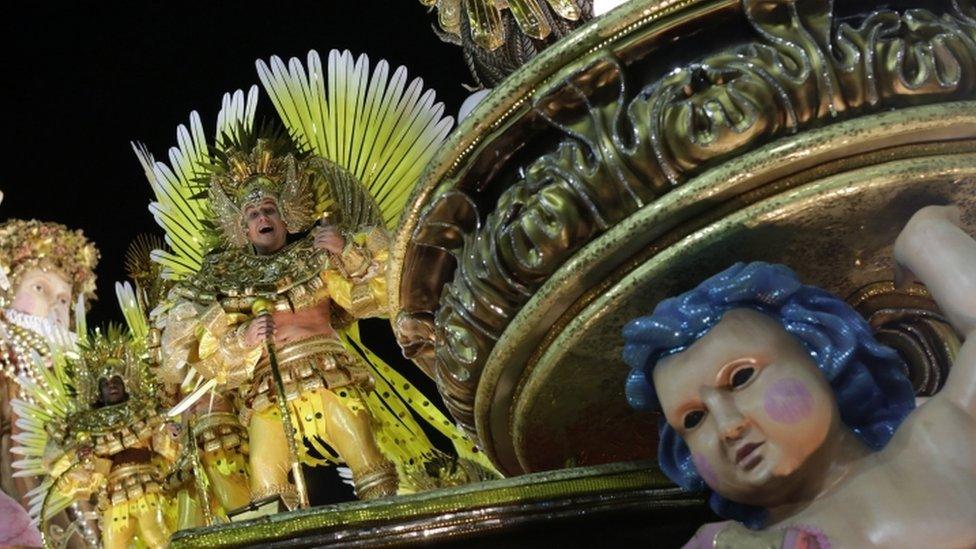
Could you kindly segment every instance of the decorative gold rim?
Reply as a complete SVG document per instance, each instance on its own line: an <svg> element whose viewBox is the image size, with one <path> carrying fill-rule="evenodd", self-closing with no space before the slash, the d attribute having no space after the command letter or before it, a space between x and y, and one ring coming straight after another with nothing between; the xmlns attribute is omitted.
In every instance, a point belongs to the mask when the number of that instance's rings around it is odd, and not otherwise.
<svg viewBox="0 0 976 549"><path fill-rule="evenodd" d="M390 522L427 516L436 516L454 512L590 494L609 494L627 490L660 490L668 493L677 490L651 462L635 462L542 473L393 498L337 504L276 515L229 525L222 525L178 532L173 538L172 547L207 547L257 544L274 539L280 540L329 528Z"/></svg>
<svg viewBox="0 0 976 549"><path fill-rule="evenodd" d="M520 472L510 436L514 419L509 408L541 350L534 343L550 343L552 326L557 330L583 305L579 296L607 286L603 278L639 256L637 246L684 223L705 223L815 176L824 170L851 168L891 156L924 154L938 142L966 137L931 120L930 145L914 146L921 138L916 130L901 132L902 143L880 137L867 148L872 157L836 160L865 148L857 120L892 116L888 109L913 112L912 105L950 102L970 108L974 81L972 19L955 3L936 13L924 9L909 11L849 5L863 12L863 24L835 17L832 2L816 3L815 14L786 3L770 5L761 0L715 1L632 2L574 33L516 73L456 133L428 168L397 233L389 288L394 330L415 361L433 372L450 411L506 473ZM764 177L777 182L754 191L723 179L714 190L682 191L705 171L761 148L767 153L784 153L766 142L791 143L794 136L841 124L850 132L846 152L816 154L818 143L807 141L814 154L797 146L792 162L783 160L778 174L763 163ZM720 28L719 44L706 43L701 54L666 74L653 56L681 49L669 40L683 38ZM899 48L928 43L934 31L953 38L936 46L949 61L937 66L923 59L914 60L926 69L914 72L898 59ZM614 240L614 233L626 238L627 219L658 200L659 223L629 241ZM626 422L630 416L614 406L608 414ZM600 376L577 372L598 383ZM806 169L805 176L784 179Z"/></svg>
<svg viewBox="0 0 976 549"><path fill-rule="evenodd" d="M632 0L626 4L578 29L534 58L523 68L509 77L476 107L474 111L454 129L437 154L428 165L407 203L400 220L391 250L388 292L391 322L395 321L396 315L401 309L400 288L405 256L422 210L436 191L451 188L455 185L461 165L470 158L475 150L493 141L516 117L529 111L530 98L550 82L556 80L569 64L610 45L618 43L665 18L694 9L697 17L705 13L739 8L738 0Z"/></svg>
<svg viewBox="0 0 976 549"><path fill-rule="evenodd" d="M790 176L795 178L806 171L822 178L832 172L818 173L829 162L850 157L855 162L871 161L868 152L898 157L911 156L911 150L891 152L895 147L942 140L955 140L976 137L976 102L967 101L906 109L843 122L772 143L707 172L652 203L586 246L551 276L511 322L494 348L482 372L475 404L476 425L485 451L497 463L514 464L496 449L497 438L491 432L514 432L515 410L512 416L500 416L510 408L499 401L517 402L523 386L542 353L548 349L572 316L569 312L585 308L586 296L573 295L583 264L607 266L600 271L589 274L591 278L602 278L617 269L625 272L635 267L634 259L613 261L612 257L635 257L646 244L675 226L699 215L711 204L722 202ZM517 384L508 395L498 393L499 381L511 364L525 364ZM591 299L606 292L610 281L588 291ZM542 337L526 338L526 333L540 332L539 325L547 327ZM834 167L835 172L852 167L848 163ZM618 280L623 275L617 274L610 280ZM554 322L547 320L555 314Z"/></svg>
<svg viewBox="0 0 976 549"><path fill-rule="evenodd" d="M722 233L737 225L748 223L758 224L762 219L777 215L776 211L786 205L796 208L800 204L823 200L824 196L863 192L865 188L881 187L908 180L915 182L976 177L976 146L969 142L971 152L944 156L927 156L892 161L841 173L811 182L764 199L730 215L698 229L651 257L623 276L584 307L577 316L571 319L547 347L533 366L532 378L523 377L524 383L511 408L512 434L521 433L531 403L518 397L524 394L532 394L534 389L543 384L567 351L569 342L578 338L581 331L615 308L613 304L627 298L631 286L638 280L644 280L664 271L676 254L688 254L690 250L703 245L714 235ZM523 468L528 460L518 452L522 445L515 444L514 449Z"/></svg>

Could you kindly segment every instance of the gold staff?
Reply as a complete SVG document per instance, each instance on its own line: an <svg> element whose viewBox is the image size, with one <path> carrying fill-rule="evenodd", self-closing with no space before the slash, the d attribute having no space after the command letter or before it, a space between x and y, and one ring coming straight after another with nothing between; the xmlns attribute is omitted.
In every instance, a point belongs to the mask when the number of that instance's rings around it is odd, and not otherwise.
<svg viewBox="0 0 976 549"><path fill-rule="evenodd" d="M268 354L270 366L275 386L277 408L281 415L291 460L291 468L299 499L300 508L307 508L309 504L306 483L299 459L299 454L295 440L296 432L287 407L286 393L283 380L281 376L276 356L272 331L266 335L265 348ZM258 318L271 315L269 302L263 299L257 299L252 306L252 311Z"/></svg>
<svg viewBox="0 0 976 549"><path fill-rule="evenodd" d="M187 444L192 444L192 452L190 455L192 469L194 477L194 485L197 491L205 523L208 525L212 525L216 522L211 509L212 502L210 498L209 489L209 480L202 466L199 453L200 451L197 441L196 422L187 420Z"/></svg>

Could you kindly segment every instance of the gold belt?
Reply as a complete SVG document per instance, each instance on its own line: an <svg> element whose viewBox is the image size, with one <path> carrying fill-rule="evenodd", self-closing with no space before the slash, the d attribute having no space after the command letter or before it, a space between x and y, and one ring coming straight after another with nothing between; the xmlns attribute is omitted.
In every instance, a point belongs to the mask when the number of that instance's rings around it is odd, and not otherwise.
<svg viewBox="0 0 976 549"><path fill-rule="evenodd" d="M340 341L328 336L316 336L278 346L275 352L285 389L286 399L290 401L298 398L301 394L320 389L333 389L353 385L368 389L372 387L373 380L369 372L350 355ZM244 394L245 405L241 411L241 423L247 426L252 412L263 410L274 403L276 396L268 357L264 356L256 366L252 384Z"/></svg>
<svg viewBox="0 0 976 549"><path fill-rule="evenodd" d="M229 412L212 412L196 417L193 426L193 432L203 451L208 452L224 449L229 450L244 447L243 451L246 452L247 435L236 414Z"/></svg>
<svg viewBox="0 0 976 549"><path fill-rule="evenodd" d="M345 354L346 350L341 341L333 337L322 335L318 335L278 345L275 350L279 366L283 367L292 362L322 354ZM269 356L263 355L256 367L256 371L270 368Z"/></svg>
<svg viewBox="0 0 976 549"><path fill-rule="evenodd" d="M153 413L147 417L139 417L123 427L119 428L107 433L99 433L92 436L96 455L107 457L118 453L125 449L133 448L141 442L148 439L152 436L153 430L163 423L163 417Z"/></svg>
<svg viewBox="0 0 976 549"><path fill-rule="evenodd" d="M109 503L113 505L120 504L140 497L146 494L161 493L161 488L158 478L158 470L154 465L146 463L137 464L126 464L114 467L109 474L107 491Z"/></svg>

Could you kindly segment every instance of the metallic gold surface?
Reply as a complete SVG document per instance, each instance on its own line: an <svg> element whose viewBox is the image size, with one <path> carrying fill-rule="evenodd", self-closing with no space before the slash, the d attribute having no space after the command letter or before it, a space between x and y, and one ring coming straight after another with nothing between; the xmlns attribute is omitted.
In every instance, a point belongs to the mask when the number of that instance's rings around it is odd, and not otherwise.
<svg viewBox="0 0 976 549"><path fill-rule="evenodd" d="M890 247L899 228L916 208L925 203L958 202L967 210L966 223L969 230L976 228L973 217L976 193L976 153L907 159L866 167L816 181L760 201L706 225L684 233L684 237L659 250L593 300L562 329L535 364L512 408L514 447L522 465L529 469L557 466L564 455L586 450L588 446L539 445L538 432L552 432L554 422L568 431L578 423L587 427L586 435L612 427L618 436L627 436L637 425L608 424L586 415L587 410L601 403L611 403L620 398L625 374L620 357L621 340L610 336L629 319L651 310L658 300L682 291L699 280L736 261L759 260L790 263L804 281L844 296L873 282L890 279ZM599 378L585 388L565 384L566 379L602 360ZM560 395L557 405L551 405L554 392ZM575 404L574 399L585 398L585 404ZM574 441L585 440L576 432Z"/></svg>
<svg viewBox="0 0 976 549"><path fill-rule="evenodd" d="M924 121L907 116L891 140L876 118L896 122L883 111L971 98L976 90L976 30L969 1L924 9L868 12L864 6L848 2L843 22L834 20L833 4L818 0L780 4L743 0L738 6L715 2L632 2L553 48L562 53L539 57L514 76L504 98L490 97L429 167L424 181L412 198L394 246L391 289L399 340L435 379L453 416L469 431L476 432L483 449L507 474L632 457L605 436L591 446L592 430L633 420L620 398L623 385L613 386L594 364L617 361L616 355L588 356L590 369L563 372L561 391L532 394L521 408L513 408L546 331L565 353L584 343L566 340L557 322L581 295L607 287L601 279L633 255L638 238L612 253L584 255L581 250L609 246L613 229L672 197L686 200L665 222L675 224L718 218L772 194L821 176L892 159L931 154L924 144L972 137L973 118L964 115L946 124L932 116ZM788 136L847 121L844 135L819 134L826 144L810 140L792 148L793 159L754 181L756 195L746 186L700 187L695 195L681 193L694 179L765 145L767 157L791 149ZM536 425L535 404L563 413L544 414L554 431L532 430L533 452L548 456L530 466L516 457L519 421ZM683 49L702 47L690 37L713 31L717 37L694 56ZM574 417L561 408L564 398L587 410ZM568 453L561 440L568 437L587 446ZM604 344L617 336L609 324L602 334ZM587 425L582 432L559 430L569 425ZM573 392L588 386L599 398ZM874 139L862 140L865 128L874 128ZM548 290L554 293L545 304L536 297ZM653 225L651 230L664 233L675 226ZM551 283L563 271L561 291ZM973 103L958 103L956 107L973 111ZM781 187L762 187L779 178ZM524 310L538 300L540 309Z"/></svg>
<svg viewBox="0 0 976 549"><path fill-rule="evenodd" d="M352 502L309 509L240 523L179 532L173 538L172 547L233 547L262 544L274 539L282 543L302 537L308 545L314 535L322 536L321 545L327 540L339 544L354 541L391 544L412 541L436 542L505 528L508 522L515 526L527 505L538 503L553 510L565 505L581 520L587 509L622 507L621 502L632 506L634 494L638 494L642 509L701 509L701 500L674 487L651 462L636 462L542 473L400 497L364 502ZM340 532L346 536L325 537L331 532Z"/></svg>
<svg viewBox="0 0 976 549"><path fill-rule="evenodd" d="M959 335L954 331L924 286L917 284L898 289L892 281L880 281L860 289L848 298L848 302L868 321L879 341L897 350L906 361L908 378L912 381L917 396L930 396L936 394L942 387L948 375L949 365L953 364L961 343Z"/></svg>
<svg viewBox="0 0 976 549"><path fill-rule="evenodd" d="M592 18L593 0L419 0L437 11L438 28L434 31L442 41L460 46L463 51L464 59L477 83L482 86L493 87L551 44Z"/></svg>
<svg viewBox="0 0 976 549"><path fill-rule="evenodd" d="M632 0L627 9L619 9L576 31L571 38L542 52L522 69L503 81L451 134L431 161L413 192L401 218L393 248L390 278L390 302L392 310L412 310L408 302L419 297L409 296L409 288L400 289L401 280L409 277L414 265L405 261L408 251L415 253L413 242L421 214L430 207L433 197L450 192L457 182L459 166L470 163L471 155L477 150L482 153L504 132L500 131L532 118L531 96L538 87L555 77L560 70L571 64L587 51L599 49L635 35L643 35L663 17L695 7L706 7L709 13L736 10L737 0ZM498 154L502 159L508 155Z"/></svg>
<svg viewBox="0 0 976 549"><path fill-rule="evenodd" d="M482 376L477 413L481 438L504 445L512 437L523 440L510 451L532 453L519 445L535 437L532 447L538 450L547 446L539 443L540 427L529 404L535 397L551 403L553 396L541 391L540 384L557 382L537 370L539 356L555 348L580 345L562 331L595 299L604 294L624 274L684 235L762 198L835 173L896 159L976 151L976 141L951 141L939 144L938 138L976 137L976 102L953 105L939 105L904 110L834 125L761 148L704 174L632 216L578 252L570 262L554 273L519 313L495 347ZM647 437L648 418L642 420L623 403L623 367L618 354L601 358L604 367L558 373L575 382L559 381L559 407L573 406L576 385L589 393L586 405L604 409L600 417L633 435ZM578 410L563 409L553 415L565 414L545 438L557 441L552 447L567 451L561 431L575 426L599 432L601 421L594 421L592 411L583 418ZM609 457L626 449L609 450L614 442L603 440L600 445L581 446L563 457L601 450ZM549 451L540 451L540 462L547 468L559 465ZM618 341L620 324L615 332L608 325L604 337ZM778 259L799 268L804 257ZM841 273L852 266L838 262L828 262ZM653 444L644 445L648 458L653 451ZM495 388L518 387L507 394ZM708 276L704 270L697 278Z"/></svg>

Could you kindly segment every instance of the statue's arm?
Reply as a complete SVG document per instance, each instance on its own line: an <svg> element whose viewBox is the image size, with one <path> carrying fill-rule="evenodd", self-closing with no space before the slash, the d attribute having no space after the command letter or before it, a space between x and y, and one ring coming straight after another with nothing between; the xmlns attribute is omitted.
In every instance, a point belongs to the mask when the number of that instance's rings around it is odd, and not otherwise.
<svg viewBox="0 0 976 549"><path fill-rule="evenodd" d="M908 222L895 243L894 254L902 278L913 277L924 283L952 326L964 339L941 394L976 418L976 240L959 227L960 210L953 206L929 206L918 211Z"/></svg>

